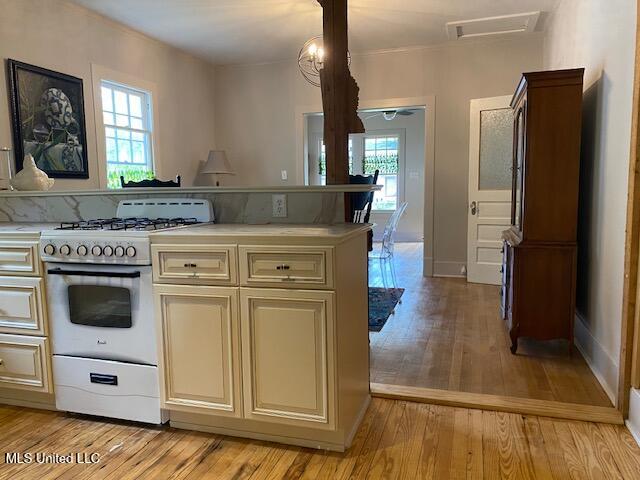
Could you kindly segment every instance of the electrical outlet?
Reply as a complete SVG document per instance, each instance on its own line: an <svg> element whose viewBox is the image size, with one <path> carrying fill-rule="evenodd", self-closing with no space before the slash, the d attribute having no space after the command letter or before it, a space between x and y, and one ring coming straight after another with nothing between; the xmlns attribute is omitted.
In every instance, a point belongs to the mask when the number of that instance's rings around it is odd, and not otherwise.
<svg viewBox="0 0 640 480"><path fill-rule="evenodd" d="M272 197L272 216L280 218L287 217L287 200L285 194L273 194Z"/></svg>

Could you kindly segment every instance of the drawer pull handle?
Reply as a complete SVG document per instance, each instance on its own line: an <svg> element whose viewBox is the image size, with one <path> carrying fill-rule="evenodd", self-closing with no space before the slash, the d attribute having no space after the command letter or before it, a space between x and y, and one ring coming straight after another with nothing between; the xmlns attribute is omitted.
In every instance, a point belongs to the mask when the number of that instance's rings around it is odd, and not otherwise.
<svg viewBox="0 0 640 480"><path fill-rule="evenodd" d="M98 384L107 385L118 386L118 377L115 375L110 375L95 373L90 373L90 382Z"/></svg>
<svg viewBox="0 0 640 480"><path fill-rule="evenodd" d="M3 359L0 359L0 365L1 367L4 363Z"/></svg>
<svg viewBox="0 0 640 480"><path fill-rule="evenodd" d="M290 266L285 264L281 264L283 265L279 265L275 268L278 270L290 270Z"/></svg>
<svg viewBox="0 0 640 480"><path fill-rule="evenodd" d="M196 268L197 266L197 264L191 263L185 263L184 266L186 268Z"/></svg>

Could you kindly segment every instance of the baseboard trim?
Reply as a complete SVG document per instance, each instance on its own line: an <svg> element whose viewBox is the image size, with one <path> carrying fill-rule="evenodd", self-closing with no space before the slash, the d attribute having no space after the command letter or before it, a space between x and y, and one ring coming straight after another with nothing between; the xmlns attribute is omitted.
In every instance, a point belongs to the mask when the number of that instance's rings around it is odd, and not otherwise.
<svg viewBox="0 0 640 480"><path fill-rule="evenodd" d="M55 403L46 403L10 398L0 398L0 404L20 407L38 409L42 410L57 411Z"/></svg>
<svg viewBox="0 0 640 480"><path fill-rule="evenodd" d="M345 446L324 441L319 441L301 438L270 434L252 431L240 430L229 428L211 426L171 420L170 426L177 429L197 431L250 439L262 441L266 441L309 448L339 452L345 452Z"/></svg>
<svg viewBox="0 0 640 480"><path fill-rule="evenodd" d="M574 420L623 425L624 423L621 413L615 407L605 407L505 396L462 392L416 387L410 387L372 383L371 388L372 396L376 397L466 408L487 410Z"/></svg>
<svg viewBox="0 0 640 480"><path fill-rule="evenodd" d="M637 444L640 446L640 390L631 388L630 392L629 411L628 418L625 423L627 428L630 432Z"/></svg>
<svg viewBox="0 0 640 480"><path fill-rule="evenodd" d="M371 401L371 397L372 396L368 395L359 412L356 418L356 421L351 430L347 436L345 442L345 448L349 449L365 416Z"/></svg>
<svg viewBox="0 0 640 480"><path fill-rule="evenodd" d="M433 277L446 277L465 278L465 275L461 274L462 268L466 266L466 262L439 261L433 261Z"/></svg>
<svg viewBox="0 0 640 480"><path fill-rule="evenodd" d="M617 405L618 364L612 359L596 338L592 334L588 328L584 319L580 314L576 314L574 325L574 343L576 347L582 355L590 369L598 381L613 404Z"/></svg>

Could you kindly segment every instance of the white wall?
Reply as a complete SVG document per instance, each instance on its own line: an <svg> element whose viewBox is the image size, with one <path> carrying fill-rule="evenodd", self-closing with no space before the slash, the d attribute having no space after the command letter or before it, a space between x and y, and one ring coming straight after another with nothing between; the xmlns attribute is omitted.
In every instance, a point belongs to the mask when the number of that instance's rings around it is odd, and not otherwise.
<svg viewBox="0 0 640 480"><path fill-rule="evenodd" d="M352 72L360 87L360 99L369 102L382 100L434 95L436 104L435 147L435 183L434 202L435 232L434 245L435 273L458 274L466 261L467 197L469 115L469 99L512 94L522 71L539 70L542 66L542 35L532 35L472 42L464 41L439 46L353 56ZM292 173L302 169L302 159L296 157L296 110L321 104L320 90L307 84L298 71L296 61L272 64L220 67L216 69L216 135L218 148L224 148L239 173L231 181L243 185L295 183L297 177ZM280 181L280 170L289 171L288 182Z"/></svg>
<svg viewBox="0 0 640 480"><path fill-rule="evenodd" d="M392 120L388 121L383 119L380 113L372 118L372 112L365 112L358 114L362 118L366 133L375 133L376 131L397 130L403 132L405 141L404 170L404 199L408 204L407 209L398 227L396 241L420 242L424 237L423 219L424 201L425 140L425 109L416 109L413 115L407 116L398 115ZM323 136L323 116L319 115L308 116L308 124L307 131L310 144L317 135ZM381 239L384 227L392 213L372 212L371 221L375 223L374 237L376 241Z"/></svg>
<svg viewBox="0 0 640 480"><path fill-rule="evenodd" d="M620 345L627 192L634 65L636 15L636 0L563 0L550 18L544 45L544 64L547 69L585 67L585 91L583 105L583 132L580 195L578 284L577 302L579 313L576 328L576 341L586 358L609 392L616 392Z"/></svg>
<svg viewBox="0 0 640 480"><path fill-rule="evenodd" d="M143 35L78 6L59 0L0 0L0 57L14 59L82 78L84 85L88 156L90 178L86 180L56 180L55 189L90 189L99 187L91 70L92 63L155 83L159 94L154 100L154 107L159 112L159 125L155 126L155 134L160 136L160 150L154 153L167 179L179 173L187 185L192 183L200 161L205 159L209 150L215 147L213 106L214 102L214 69L210 64ZM6 80L0 83L0 146L12 146L12 139Z"/></svg>

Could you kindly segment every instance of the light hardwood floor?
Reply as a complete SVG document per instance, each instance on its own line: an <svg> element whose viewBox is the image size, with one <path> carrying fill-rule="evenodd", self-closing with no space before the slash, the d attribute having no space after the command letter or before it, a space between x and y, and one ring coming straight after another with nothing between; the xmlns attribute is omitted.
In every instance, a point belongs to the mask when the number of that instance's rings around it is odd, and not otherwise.
<svg viewBox="0 0 640 480"><path fill-rule="evenodd" d="M497 286L473 284L457 278L426 278L422 276L422 243L396 243L396 267L399 286L406 289L400 304L380 333L370 333L371 347L371 382L378 383L517 397L601 406L612 406L608 397L578 351L569 356L564 342L538 342L521 340L517 355L512 355L509 350L510 343L504 323L499 315L499 290ZM383 286L378 261L370 261L370 286Z"/></svg>
<svg viewBox="0 0 640 480"><path fill-rule="evenodd" d="M332 479L501 479L637 479L640 471L640 451L627 430L620 426L570 421L380 399L374 399L351 447L346 453L334 453L168 428L151 428L124 422L104 421L61 413L0 406L0 479L118 479ZM94 465L72 464L20 465L6 463L6 452L87 453L100 453L100 462Z"/></svg>

